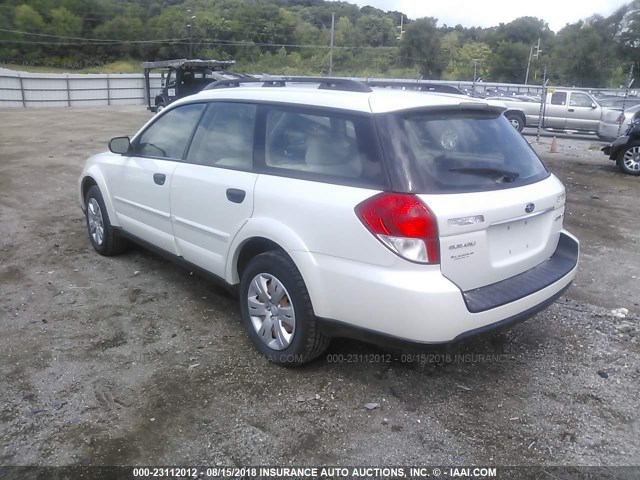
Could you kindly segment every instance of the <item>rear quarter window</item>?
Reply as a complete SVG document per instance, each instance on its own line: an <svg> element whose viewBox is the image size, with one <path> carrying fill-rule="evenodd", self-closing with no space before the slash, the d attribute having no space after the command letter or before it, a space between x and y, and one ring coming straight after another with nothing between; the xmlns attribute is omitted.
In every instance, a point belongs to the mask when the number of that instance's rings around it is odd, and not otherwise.
<svg viewBox="0 0 640 480"><path fill-rule="evenodd" d="M387 181L375 139L375 130L371 116L353 115L301 107L287 108L267 107L265 122L265 168L271 173L330 183L380 188L386 185Z"/></svg>
<svg viewBox="0 0 640 480"><path fill-rule="evenodd" d="M413 193L456 193L511 188L536 182L549 176L548 171L523 137L510 124L506 118L495 110L468 111L456 109L440 111L414 111L383 115L378 118L380 135L387 165L395 185L405 191Z"/></svg>

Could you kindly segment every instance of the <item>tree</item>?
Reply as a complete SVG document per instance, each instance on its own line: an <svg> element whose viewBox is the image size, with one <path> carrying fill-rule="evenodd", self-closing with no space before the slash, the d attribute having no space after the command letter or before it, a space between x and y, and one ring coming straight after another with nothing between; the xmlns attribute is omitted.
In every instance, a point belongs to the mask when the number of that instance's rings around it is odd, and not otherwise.
<svg viewBox="0 0 640 480"><path fill-rule="evenodd" d="M261 50L268 50L275 52L279 49L279 45L294 43L294 34L296 27L296 19L294 15L285 9L267 4L243 4L236 12L232 22L232 29L236 34L236 39L244 41L248 40L256 43L263 44ZM275 47L265 47L269 44L273 44Z"/></svg>
<svg viewBox="0 0 640 480"><path fill-rule="evenodd" d="M475 73L476 78L481 77L485 78L489 77L492 53L490 48L487 44L479 42L469 42L456 49L455 55L449 64L445 75L448 79L473 81Z"/></svg>
<svg viewBox="0 0 640 480"><path fill-rule="evenodd" d="M47 26L47 31L53 35L73 37L79 37L82 35L83 25L82 19L65 8L61 7L50 11L50 16L51 20Z"/></svg>
<svg viewBox="0 0 640 480"><path fill-rule="evenodd" d="M364 15L357 20L356 25L357 36L359 45L364 46L378 47L390 45L395 42L395 28L391 19L383 16Z"/></svg>
<svg viewBox="0 0 640 480"><path fill-rule="evenodd" d="M346 17L340 17L336 24L335 33L335 45L340 46L356 46L357 41L356 36L356 31L354 26L352 22Z"/></svg>
<svg viewBox="0 0 640 480"><path fill-rule="evenodd" d="M602 24L579 21L573 25L568 25L558 33L556 45L552 53L552 74L555 81L569 85L594 87L608 84L615 66L612 60L616 57L616 44L607 34Z"/></svg>
<svg viewBox="0 0 640 480"><path fill-rule="evenodd" d="M406 29L401 42L400 55L404 65L408 66L415 65L417 66L421 75L429 78L439 78L446 67L446 61L441 48L442 36L436 26L437 19L430 17L425 17L417 20L408 25Z"/></svg>
<svg viewBox="0 0 640 480"><path fill-rule="evenodd" d="M494 82L523 83L526 75L527 64L530 52L530 46L523 43L517 43L505 41L501 41L490 61L489 70L489 79Z"/></svg>
<svg viewBox="0 0 640 480"><path fill-rule="evenodd" d="M16 29L33 33L43 32L45 23L41 15L29 5L22 4L15 8L13 24Z"/></svg>

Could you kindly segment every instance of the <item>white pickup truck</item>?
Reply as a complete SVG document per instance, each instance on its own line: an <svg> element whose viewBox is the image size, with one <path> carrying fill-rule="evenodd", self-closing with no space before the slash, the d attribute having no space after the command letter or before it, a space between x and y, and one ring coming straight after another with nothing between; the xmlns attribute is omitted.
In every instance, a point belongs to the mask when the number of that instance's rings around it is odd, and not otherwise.
<svg viewBox="0 0 640 480"><path fill-rule="evenodd" d="M597 133L603 112L606 108L599 105L595 98L586 92L568 89L555 89L551 88L547 92L545 105L543 111L543 128L563 130L572 130L584 132ZM519 132L525 127L537 127L540 113L540 102L513 100L502 96L499 100L506 105L507 109L504 114Z"/></svg>

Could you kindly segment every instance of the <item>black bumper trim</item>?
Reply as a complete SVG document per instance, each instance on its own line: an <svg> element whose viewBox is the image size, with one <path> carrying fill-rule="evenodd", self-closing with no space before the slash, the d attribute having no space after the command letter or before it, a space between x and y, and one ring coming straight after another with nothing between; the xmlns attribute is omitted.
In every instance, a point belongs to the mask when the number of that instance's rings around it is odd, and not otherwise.
<svg viewBox="0 0 640 480"><path fill-rule="evenodd" d="M527 320L548 307L566 292L571 285L571 282L562 289L551 297L539 304L504 320L470 330L459 335L454 338L453 342L461 341L468 338L509 328L516 324Z"/></svg>
<svg viewBox="0 0 640 480"><path fill-rule="evenodd" d="M463 297L469 312L474 313L482 312L508 304L535 293L547 287L560 280L574 269L578 263L579 249L578 243L563 232L560 237L556 251L548 260L527 271L504 280L490 285L463 292Z"/></svg>

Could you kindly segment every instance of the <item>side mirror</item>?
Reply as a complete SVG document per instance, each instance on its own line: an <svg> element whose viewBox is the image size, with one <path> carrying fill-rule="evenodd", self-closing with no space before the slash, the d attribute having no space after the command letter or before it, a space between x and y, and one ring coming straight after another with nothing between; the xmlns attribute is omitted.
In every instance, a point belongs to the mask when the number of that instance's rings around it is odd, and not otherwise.
<svg viewBox="0 0 640 480"><path fill-rule="evenodd" d="M591 106L592 109L595 109L599 106L595 103L592 103Z"/></svg>
<svg viewBox="0 0 640 480"><path fill-rule="evenodd" d="M111 139L108 145L109 149L112 153L121 154L128 154L130 147L130 140L128 136L122 137L116 137Z"/></svg>

